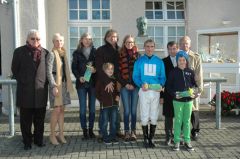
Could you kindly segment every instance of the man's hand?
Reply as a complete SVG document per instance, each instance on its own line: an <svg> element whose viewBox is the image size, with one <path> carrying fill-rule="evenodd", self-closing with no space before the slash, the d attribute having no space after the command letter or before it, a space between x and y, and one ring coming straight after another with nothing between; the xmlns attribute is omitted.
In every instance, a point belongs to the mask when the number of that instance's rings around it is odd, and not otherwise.
<svg viewBox="0 0 240 159"><path fill-rule="evenodd" d="M59 92L57 87L54 87L52 91L52 92L55 97L58 96Z"/></svg>

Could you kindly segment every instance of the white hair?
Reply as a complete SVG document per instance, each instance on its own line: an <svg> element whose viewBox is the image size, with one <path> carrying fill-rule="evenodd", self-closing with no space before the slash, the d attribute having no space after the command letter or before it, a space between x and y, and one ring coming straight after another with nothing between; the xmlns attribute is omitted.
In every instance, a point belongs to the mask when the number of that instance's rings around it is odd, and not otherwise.
<svg viewBox="0 0 240 159"><path fill-rule="evenodd" d="M32 29L28 31L27 38L28 39L33 35L38 34L39 36L39 31L35 29Z"/></svg>

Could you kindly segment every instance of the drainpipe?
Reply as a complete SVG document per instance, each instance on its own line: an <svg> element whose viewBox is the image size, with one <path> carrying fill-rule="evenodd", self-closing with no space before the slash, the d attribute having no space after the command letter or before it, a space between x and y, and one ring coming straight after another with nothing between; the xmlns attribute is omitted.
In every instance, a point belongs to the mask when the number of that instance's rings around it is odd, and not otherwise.
<svg viewBox="0 0 240 159"><path fill-rule="evenodd" d="M16 48L20 46L20 32L19 17L19 0L13 0L13 10L14 26L14 48Z"/></svg>

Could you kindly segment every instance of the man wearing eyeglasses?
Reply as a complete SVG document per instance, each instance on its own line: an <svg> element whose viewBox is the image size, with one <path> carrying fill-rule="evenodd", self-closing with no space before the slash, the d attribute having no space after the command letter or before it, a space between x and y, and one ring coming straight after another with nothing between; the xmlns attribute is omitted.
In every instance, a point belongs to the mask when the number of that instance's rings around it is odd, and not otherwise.
<svg viewBox="0 0 240 159"><path fill-rule="evenodd" d="M32 138L35 145L39 147L45 146L43 141L44 125L44 121L46 110L48 95L48 83L46 77L46 58L48 51L41 47L40 40L39 32L36 30L30 30L27 37L26 45L20 47L15 49L13 56L11 70L12 68L13 78L17 79L17 84L16 105L20 111L20 126L22 134L24 146L25 150L31 150ZM34 127L33 135L31 129L33 123Z"/></svg>

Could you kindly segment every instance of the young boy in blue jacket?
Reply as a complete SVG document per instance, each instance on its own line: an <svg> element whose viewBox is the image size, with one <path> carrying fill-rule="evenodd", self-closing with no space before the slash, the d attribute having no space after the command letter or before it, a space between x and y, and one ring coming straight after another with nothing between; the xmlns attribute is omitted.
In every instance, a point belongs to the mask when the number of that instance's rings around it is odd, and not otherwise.
<svg viewBox="0 0 240 159"><path fill-rule="evenodd" d="M155 42L150 39L144 42L144 44L145 54L136 61L134 65L133 75L133 79L136 85L140 88L139 93L140 112L141 116L141 121L144 139L144 145L147 149L147 147L153 148L156 146L155 145L152 140L155 134L155 130L156 128L159 111L160 89L158 90L153 90L146 86L148 86L153 84L156 85L163 86L165 83L166 79L165 74L165 70L163 61L155 55L154 54L155 46ZM148 133L148 123L150 120L150 133Z"/></svg>
<svg viewBox="0 0 240 159"><path fill-rule="evenodd" d="M194 71L189 68L188 67L188 56L186 52L181 50L176 54L177 67L174 68L169 74L168 79L166 85L167 92L173 96L174 116L174 144L173 150L177 151L179 150L180 140L181 131L183 127L183 130L184 144L188 151L189 150L194 150L191 144L190 135L190 122L192 110L193 102L193 97L194 99L197 95L192 89L196 87L197 87L194 76ZM185 95L180 95L180 91L182 94L183 92L188 93Z"/></svg>

